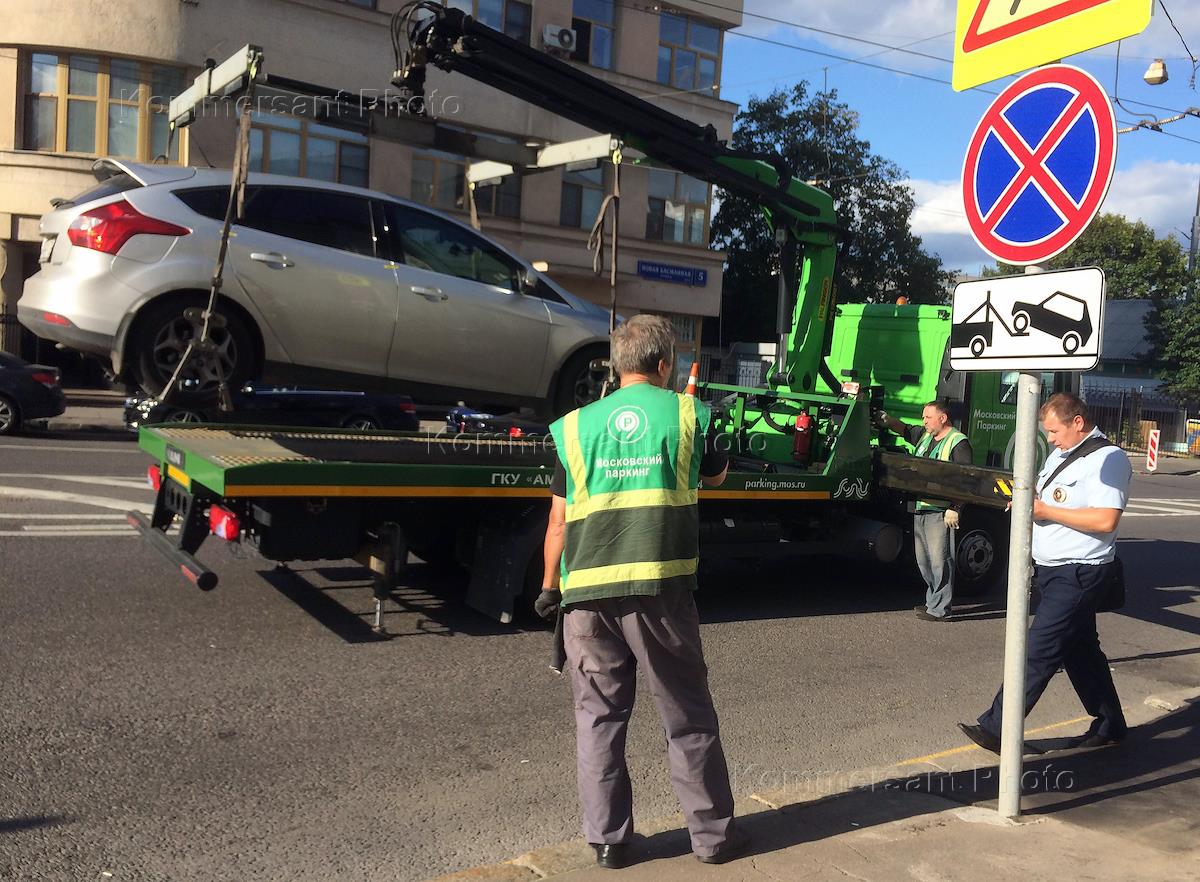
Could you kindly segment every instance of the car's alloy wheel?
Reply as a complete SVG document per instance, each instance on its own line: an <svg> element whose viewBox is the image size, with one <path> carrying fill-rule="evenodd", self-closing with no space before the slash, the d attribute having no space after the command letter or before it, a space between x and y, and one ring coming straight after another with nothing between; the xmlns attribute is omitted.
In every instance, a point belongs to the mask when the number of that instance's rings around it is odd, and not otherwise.
<svg viewBox="0 0 1200 882"><path fill-rule="evenodd" d="M20 421L18 410L15 403L6 397L0 395L0 435L4 435L14 433L19 429Z"/></svg>
<svg viewBox="0 0 1200 882"><path fill-rule="evenodd" d="M344 428L361 431L369 431L378 430L380 427L376 420L367 416L359 416L347 419L343 424Z"/></svg>
<svg viewBox="0 0 1200 882"><path fill-rule="evenodd" d="M603 350L593 349L576 354L565 366L561 375L554 401L554 415L558 416L597 400L601 397L604 383L607 377L607 370L599 364L606 354Z"/></svg>
<svg viewBox="0 0 1200 882"><path fill-rule="evenodd" d="M141 329L134 358L142 387L153 396L159 395L170 380L192 341L199 338L203 330L202 304L188 300L170 300L152 305L140 319ZM193 356L180 374L180 381L174 393L174 400L189 406L216 400L222 374L230 389L236 389L253 377L254 346L251 334L238 316L221 311L210 330L211 351Z"/></svg>

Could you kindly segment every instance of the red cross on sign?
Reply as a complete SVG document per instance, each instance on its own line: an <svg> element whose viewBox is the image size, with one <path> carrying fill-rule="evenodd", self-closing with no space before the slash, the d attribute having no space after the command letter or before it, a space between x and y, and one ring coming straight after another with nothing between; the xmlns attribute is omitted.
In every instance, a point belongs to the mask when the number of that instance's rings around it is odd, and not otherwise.
<svg viewBox="0 0 1200 882"><path fill-rule="evenodd" d="M965 158L962 185L965 214L972 233L983 250L1002 262L1023 265L1043 262L1064 250L1081 234L1098 210L1106 194L1115 168L1116 148L1116 119L1102 86L1086 72L1065 64L1035 70L1008 86L985 112L971 139Z"/></svg>

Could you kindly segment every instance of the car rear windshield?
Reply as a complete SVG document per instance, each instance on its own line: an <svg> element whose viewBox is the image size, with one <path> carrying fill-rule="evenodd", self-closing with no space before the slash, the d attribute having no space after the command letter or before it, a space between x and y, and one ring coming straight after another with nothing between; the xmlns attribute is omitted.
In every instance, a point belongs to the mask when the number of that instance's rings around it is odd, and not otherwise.
<svg viewBox="0 0 1200 882"><path fill-rule="evenodd" d="M0 352L0 368L11 369L15 369L23 367L26 363L17 357L5 352Z"/></svg>
<svg viewBox="0 0 1200 882"><path fill-rule="evenodd" d="M125 173L119 173L101 182L96 186L82 192L66 202L60 203L58 207L69 205L79 205L105 198L142 186L137 180Z"/></svg>

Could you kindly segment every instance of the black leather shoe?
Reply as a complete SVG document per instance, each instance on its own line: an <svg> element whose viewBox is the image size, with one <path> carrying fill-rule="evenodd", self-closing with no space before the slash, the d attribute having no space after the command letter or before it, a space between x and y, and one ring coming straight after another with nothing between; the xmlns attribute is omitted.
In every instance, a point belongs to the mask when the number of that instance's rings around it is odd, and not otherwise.
<svg viewBox="0 0 1200 882"><path fill-rule="evenodd" d="M629 847L627 843L613 843L609 844L591 844L596 854L596 862L598 866L609 869L621 869L629 865Z"/></svg>
<svg viewBox="0 0 1200 882"><path fill-rule="evenodd" d="M1001 754L1001 739L979 725L959 723L958 728L973 742L980 747L996 754Z"/></svg>
<svg viewBox="0 0 1200 882"><path fill-rule="evenodd" d="M1086 748L1094 748L1114 745L1124 741L1127 733L1122 731L1122 733L1110 735L1103 735L1096 733L1088 734L1082 737L1079 741L1072 744L1073 747Z"/></svg>
<svg viewBox="0 0 1200 882"><path fill-rule="evenodd" d="M923 603L913 606L913 612L928 612L926 604Z"/></svg>
<svg viewBox="0 0 1200 882"><path fill-rule="evenodd" d="M712 855L695 855L699 861L706 864L724 864L744 855L750 846L750 836L740 830L735 830L733 836L728 839L725 844Z"/></svg>

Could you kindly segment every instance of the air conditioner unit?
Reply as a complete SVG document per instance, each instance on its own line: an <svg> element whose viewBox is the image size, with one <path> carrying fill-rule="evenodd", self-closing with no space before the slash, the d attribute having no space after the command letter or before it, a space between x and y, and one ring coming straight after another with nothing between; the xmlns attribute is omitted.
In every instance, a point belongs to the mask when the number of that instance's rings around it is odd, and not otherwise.
<svg viewBox="0 0 1200 882"><path fill-rule="evenodd" d="M547 24L543 30L543 45L546 50L560 52L568 54L573 52L576 47L577 35L575 30L561 25Z"/></svg>

